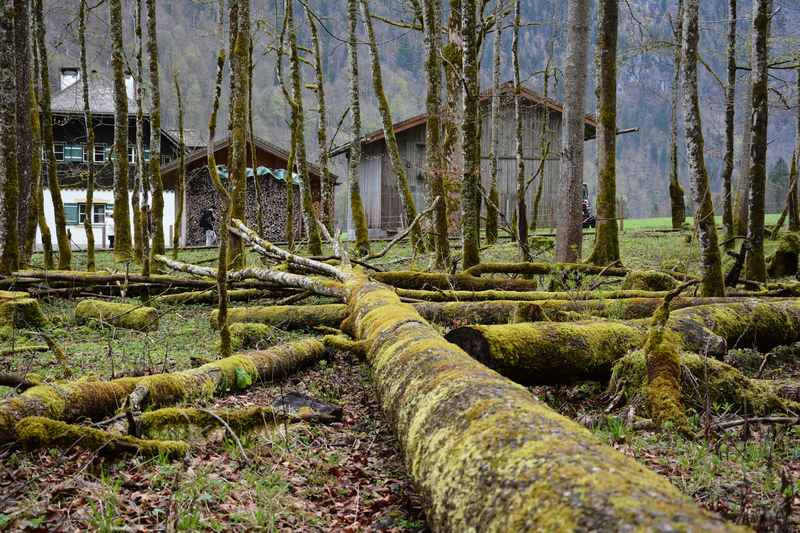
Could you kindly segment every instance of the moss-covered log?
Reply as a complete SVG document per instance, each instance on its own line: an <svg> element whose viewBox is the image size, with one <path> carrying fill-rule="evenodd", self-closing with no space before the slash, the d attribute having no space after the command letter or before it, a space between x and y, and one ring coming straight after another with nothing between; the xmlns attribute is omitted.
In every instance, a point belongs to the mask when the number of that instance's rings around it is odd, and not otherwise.
<svg viewBox="0 0 800 533"><path fill-rule="evenodd" d="M279 331L271 325L258 323L232 323L229 327L231 342L231 350L235 352L240 350L249 348L256 349L263 349L267 346L274 344L279 337Z"/></svg>
<svg viewBox="0 0 800 533"><path fill-rule="evenodd" d="M213 304L217 302L218 298L216 291L206 290L202 291L191 291L157 296L150 301L154 304L180 304L184 305L203 304ZM227 291L228 301L249 301L267 298L272 298L282 294L282 292L262 289L235 289Z"/></svg>
<svg viewBox="0 0 800 533"><path fill-rule="evenodd" d="M425 500L429 524L434 531L591 530L646 530L673 529L729 531L734 528L700 509L663 478L601 443L584 428L546 407L526 390L485 367L456 346L446 341L409 304L403 304L393 290L355 275L347 283L350 315L346 326L355 339L368 342L368 357L383 407L393 423L405 455L409 471Z"/></svg>
<svg viewBox="0 0 800 533"><path fill-rule="evenodd" d="M510 274L539 275L546 275L563 272L578 272L586 274L614 277L626 277L632 270L620 267L606 267L585 263L559 263L537 262L511 262L507 263L501 262L493 263L489 262L476 265L464 271L463 274L477 276L484 274L497 274L501 273ZM670 273L673 278L680 280L690 280L692 276L682 273Z"/></svg>
<svg viewBox="0 0 800 533"><path fill-rule="evenodd" d="M105 455L116 455L122 453L132 453L147 456L161 456L177 458L185 455L189 448L188 443L172 440L151 440L116 434L94 428L70 424L60 421L38 416L25 417L17 423L15 429L17 442L28 448L51 447L68 447L77 446L84 449L97 451Z"/></svg>
<svg viewBox="0 0 800 533"><path fill-rule="evenodd" d="M795 276L798 272L798 258L800 255L800 236L796 233L788 233L782 236L777 249L768 261L768 273L769 277L774 278L789 276Z"/></svg>
<svg viewBox="0 0 800 533"><path fill-rule="evenodd" d="M651 270L645 271L632 271L628 273L623 281L621 288L623 290L669 291L677 287L678 283L677 280L667 273Z"/></svg>
<svg viewBox="0 0 800 533"><path fill-rule="evenodd" d="M308 329L318 326L338 327L346 317L346 306L342 304L323 304L319 305L299 306L259 306L232 308L228 309L228 323L256 323L273 325L287 330L298 329ZM210 317L211 327L215 329L219 327L217 310L212 310Z"/></svg>
<svg viewBox="0 0 800 533"><path fill-rule="evenodd" d="M17 297L14 292L15 296L11 298L0 298L0 326L12 326L16 328L31 327L35 328L45 325L47 321L41 309L37 300L27 297Z"/></svg>
<svg viewBox="0 0 800 533"><path fill-rule="evenodd" d="M773 380L761 380L747 377L739 370L719 360L690 352L681 352L679 359L681 370L681 398L684 405L703 411L707 393L709 402L716 404L728 403L732 405L734 410L740 410L750 415L759 415L788 410L796 411L800 406L794 399L783 397L782 391L784 384ZM629 402L645 393L648 371L644 353L639 349L628 354L616 362L613 368L609 389L614 392L622 391Z"/></svg>
<svg viewBox="0 0 800 533"><path fill-rule="evenodd" d="M471 275L460 274L452 275L429 272L403 271L394 271L392 272L377 272L372 276L375 280L400 289L432 289L478 291L496 290L507 291L534 291L538 286L535 280L504 278L481 278Z"/></svg>
<svg viewBox="0 0 800 533"><path fill-rule="evenodd" d="M89 323L94 322L117 327L141 331L157 330L159 325L159 316L155 308L138 305L89 299L80 301L75 309L76 320L80 323Z"/></svg>
<svg viewBox="0 0 800 533"><path fill-rule="evenodd" d="M140 377L127 377L109 381L95 381L87 380L37 385L16 396L0 402L0 443L15 439L15 426L23 417L40 416L71 423L86 418L97 420L110 415L130 401L134 402L130 407L135 411L145 407L161 407L188 400L207 397L232 390L248 389L255 382L281 378L295 370L320 358L324 352L324 345L317 340L307 339L276 346L268 350L246 352L212 362L190 370Z"/></svg>
<svg viewBox="0 0 800 533"><path fill-rule="evenodd" d="M667 293L663 291L656 292L648 291L552 291L524 291L490 290L475 291L463 290L440 290L436 291L430 290L396 289L395 291L398 296L412 300L439 302L454 301L488 301L497 300L520 301L561 300L610 300L630 298L663 298Z"/></svg>
<svg viewBox="0 0 800 533"><path fill-rule="evenodd" d="M608 377L613 363L629 351L643 347L650 321L645 319L621 321L595 321L564 323L545 322L461 327L448 332L446 339L458 345L478 360L519 382L528 384L535 383L569 382L582 379L603 379ZM800 302L790 300L766 303L748 299L739 303L697 306L678 310L672 313L666 325L677 349L722 356L731 347L755 347L763 351L800 340Z"/></svg>

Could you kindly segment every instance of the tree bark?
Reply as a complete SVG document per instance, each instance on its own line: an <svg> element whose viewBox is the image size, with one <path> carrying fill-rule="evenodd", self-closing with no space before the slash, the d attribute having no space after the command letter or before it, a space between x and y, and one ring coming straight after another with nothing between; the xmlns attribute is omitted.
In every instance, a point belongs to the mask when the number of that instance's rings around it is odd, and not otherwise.
<svg viewBox="0 0 800 533"><path fill-rule="evenodd" d="M490 180L489 201L486 207L486 223L485 227L487 244L491 245L496 243L498 234L498 214L499 194L497 186L499 140L498 135L498 126L501 97L500 92L501 78L502 30L503 9L502 2L496 2L494 11L495 31L493 48L492 93L490 112ZM518 28L515 17L514 35L516 44Z"/></svg>
<svg viewBox="0 0 800 533"><path fill-rule="evenodd" d="M15 21L14 3L8 0L4 0L0 10L0 192L3 197L0 203L0 265L0 274L8 274L18 268L19 260L18 215L20 186L17 156L17 100L18 96L15 63L15 25L22 21Z"/></svg>
<svg viewBox="0 0 800 533"><path fill-rule="evenodd" d="M150 249L151 256L164 253L165 245L163 222L164 200L164 194L161 176L161 133L160 84L158 42L156 7L156 0L147 0L147 20L148 36L147 47L149 60L150 102L150 159L149 163L150 177L153 198L152 203L152 245Z"/></svg>
<svg viewBox="0 0 800 533"><path fill-rule="evenodd" d="M684 33L682 46L683 74L683 93L688 163L692 186L693 198L696 208L694 217L700 247L702 280L701 291L702 296L724 296L724 282L708 177L704 159L704 143L701 123L697 79L697 72L699 29L699 9L698 0L686 0L684 17Z"/></svg>
<svg viewBox="0 0 800 533"><path fill-rule="evenodd" d="M142 0L136 0L136 13L135 32L137 37L135 98L136 102L136 148L135 152L136 170L136 179L131 201L131 208L134 213L134 227L133 231L134 241L134 258L142 263L142 275L147 277L150 273L150 250L151 246L152 214L150 206L150 196L151 192L149 170L145 164L144 155L144 77L142 22ZM138 218L136 214L138 209Z"/></svg>
<svg viewBox="0 0 800 533"><path fill-rule="evenodd" d="M789 231L800 231L800 199L798 199L798 171L797 167L800 166L800 136L800 65L796 70L796 92L797 96L796 103L796 120L795 143L794 157L795 165L795 180L792 182L790 177L791 186L789 192Z"/></svg>
<svg viewBox="0 0 800 533"><path fill-rule="evenodd" d="M564 100L561 164L561 175L558 191L558 215L556 227L556 243L555 256L557 261L565 262L574 262L580 259L582 247L582 233L581 194L583 178L585 91L587 71L587 54L589 34L589 0L573 0L568 3L567 18L567 44L564 82L567 89Z"/></svg>
<svg viewBox="0 0 800 533"><path fill-rule="evenodd" d="M352 119L352 134L349 155L349 174L348 178L352 220L355 227L355 254L362 256L368 255L370 250L367 221L359 187L361 159L362 155L361 144L361 117L359 91L357 33L358 0L348 0L348 43L350 70L350 112Z"/></svg>
<svg viewBox="0 0 800 533"><path fill-rule="evenodd" d="M67 231L59 180L57 175L53 136L53 121L51 109L50 87L46 41L46 32L43 11L43 0L34 0L37 44L39 51L40 91L41 91L40 104L42 123L43 144L47 155L47 164L48 186L52 199L59 253L58 268L62 270L69 270L71 261L71 250Z"/></svg>
<svg viewBox="0 0 800 533"><path fill-rule="evenodd" d="M79 30L80 52L81 75L84 117L84 124L87 142L85 148L88 153L86 200L84 227L87 239L87 271L94 272L96 268L95 259L95 249L93 225L93 197L95 184L94 167L95 133L89 98L89 74L87 64L86 41L86 20L87 0L81 0L79 10Z"/></svg>
<svg viewBox="0 0 800 533"><path fill-rule="evenodd" d="M728 14L727 79L725 90L725 145L724 166L722 175L723 189L723 223L726 248L733 248L735 235L733 219L733 202L732 177L734 166L735 113L736 55L737 4L737 0L729 0Z"/></svg>
<svg viewBox="0 0 800 533"><path fill-rule="evenodd" d="M682 229L686 216L686 210L684 192L679 180L678 173L678 115L680 103L681 60L683 36L684 0L678 0L677 17L674 34L675 48L673 56L674 70L672 85L671 132L670 157L670 177L669 190L671 209L672 225L673 229Z"/></svg>
<svg viewBox="0 0 800 533"><path fill-rule="evenodd" d="M461 0L462 77L463 81L463 106L464 114L461 129L464 162L461 192L462 214L462 265L466 269L479 263L480 229L480 141L479 133L480 121L479 105L480 93L478 81L478 54L476 18L476 0Z"/></svg>
<svg viewBox="0 0 800 533"><path fill-rule="evenodd" d="M750 148L749 164L751 180L748 200L749 216L747 234L750 250L746 258L746 273L749 280L766 281L766 265L764 251L764 231L767 141L768 107L768 41L771 11L771 0L755 0L753 6L753 26L754 32L752 40L751 62L752 68L752 106L753 110L751 128L752 141Z"/></svg>
<svg viewBox="0 0 800 533"><path fill-rule="evenodd" d="M746 237L749 219L748 202L751 179L749 165L749 158L752 140L751 118L753 114L752 101L752 79L746 85L745 106L742 114L744 118L743 125L741 148L735 166L737 175L736 184L736 194L734 206L734 233L738 236Z"/></svg>
<svg viewBox="0 0 800 533"><path fill-rule="evenodd" d="M32 254L32 247L26 246L32 233L31 242L35 237L36 218L30 216L30 212L35 210L35 192L33 185L35 181L32 174L34 154L39 154L32 150L32 127L30 119L30 111L33 104L31 99L30 86L32 81L31 46L30 25L31 19L30 0L14 0L14 48L16 92L16 154L18 165L19 192L17 214L18 264L28 264Z"/></svg>
<svg viewBox="0 0 800 533"><path fill-rule="evenodd" d="M186 187L186 153L184 123L184 112L182 96L179 79L176 71L174 78L174 82L177 104L179 139L179 166L177 179L175 190L176 206L174 224L172 250L173 259L177 259L180 246L184 207L184 199Z"/></svg>
<svg viewBox="0 0 800 533"><path fill-rule="evenodd" d="M597 135L597 164L598 168L597 221L594 248L588 261L594 264L603 266L617 262L620 258L618 234L616 196L616 106L617 76L616 59L618 32L618 2L614 0L601 0L599 4L599 20L597 54L598 72L598 84L597 88L598 102L599 128Z"/></svg>
<svg viewBox="0 0 800 533"><path fill-rule="evenodd" d="M51 233L44 214L44 200L41 159L37 157L32 157L32 174L34 178L35 209L31 211L30 216L34 219L31 223L34 228L33 234L29 234L26 239L26 246L29 246L30 252L25 255L32 255L35 244L35 228L38 224L41 234L42 249L45 269L50 271L54 268L52 240ZM30 112L30 116L33 142L31 147L35 153L41 153L43 148L42 133L39 106L39 60L38 43L35 39L33 43L34 69L30 89L32 106Z"/></svg>
<svg viewBox="0 0 800 533"><path fill-rule="evenodd" d="M441 0L424 0L424 24L426 55L426 145L425 164L431 198L439 197L442 199L436 207L433 228L433 236L435 252L435 265L437 269L444 270L450 255L449 236L445 182L446 171L441 142L440 98L442 69L440 56L441 52Z"/></svg>
<svg viewBox="0 0 800 533"><path fill-rule="evenodd" d="M503 278L484 278L463 274L450 275L441 273L408 271L392 271L388 272L377 272L372 275L373 279L397 288L408 289L416 289L467 290L471 291L494 290L527 291L536 290L538 283L534 280Z"/></svg>
<svg viewBox="0 0 800 533"><path fill-rule="evenodd" d="M519 41L521 1L516 0L514 10L514 29L512 45L512 57L514 73L514 88L515 138L516 172L516 230L520 261L527 261L531 260L528 238L528 229L526 195L527 190L523 152L523 124L522 107L522 84L520 76L519 55ZM499 29L500 23L499 19L496 23Z"/></svg>

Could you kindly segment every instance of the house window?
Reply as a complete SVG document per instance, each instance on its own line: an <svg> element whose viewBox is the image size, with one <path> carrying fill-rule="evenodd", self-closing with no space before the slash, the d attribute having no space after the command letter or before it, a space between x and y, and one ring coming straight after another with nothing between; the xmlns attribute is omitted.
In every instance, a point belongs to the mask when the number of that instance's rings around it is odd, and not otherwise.
<svg viewBox="0 0 800 533"><path fill-rule="evenodd" d="M150 160L150 152L149 148L145 148L143 149L144 155L144 161L146 161L146 162Z"/></svg>
<svg viewBox="0 0 800 533"><path fill-rule="evenodd" d="M72 162L79 161L77 162L83 161L83 154L84 150L82 145L62 145L62 160ZM56 151L56 158L58 161L58 151Z"/></svg>
<svg viewBox="0 0 800 533"><path fill-rule="evenodd" d="M75 225L79 224L79 208L77 203L65 203L63 207L64 207L64 213L67 225Z"/></svg>
<svg viewBox="0 0 800 533"><path fill-rule="evenodd" d="M102 204L93 203L93 213L92 224L101 224L105 223L106 204ZM79 216L79 220L82 225L85 221L86 211L86 203L78 204Z"/></svg>
<svg viewBox="0 0 800 533"><path fill-rule="evenodd" d="M135 163L135 151L133 145L129 144L128 147L128 162L132 164L133 163Z"/></svg>
<svg viewBox="0 0 800 533"><path fill-rule="evenodd" d="M106 161L106 144L95 144L94 149L94 163L101 163Z"/></svg>
<svg viewBox="0 0 800 533"><path fill-rule="evenodd" d="M56 161L64 161L65 153L65 147L63 143L55 143L54 146L54 152Z"/></svg>

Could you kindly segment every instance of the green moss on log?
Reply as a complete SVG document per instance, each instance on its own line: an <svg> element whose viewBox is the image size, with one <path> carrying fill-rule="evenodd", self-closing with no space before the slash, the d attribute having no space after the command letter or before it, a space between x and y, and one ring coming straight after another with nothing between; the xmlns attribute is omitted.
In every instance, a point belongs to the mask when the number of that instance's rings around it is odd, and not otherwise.
<svg viewBox="0 0 800 533"><path fill-rule="evenodd" d="M278 332L275 327L267 324L253 323L234 323L229 326L231 341L231 349L233 352L248 348L263 349L275 344L280 337Z"/></svg>
<svg viewBox="0 0 800 533"><path fill-rule="evenodd" d="M159 325L158 311L154 308L131 304L110 302L88 299L78 303L75 310L76 320L80 323L99 323L127 329L142 331L157 330Z"/></svg>
<svg viewBox="0 0 800 533"><path fill-rule="evenodd" d="M425 501L429 527L435 531L635 530L669 530L730 531L738 529L702 510L665 479L600 442L591 433L537 401L528 390L498 375L446 340L408 304L401 303L395 291L356 274L346 284L351 315L346 324L353 337L368 344L368 358L383 409L393 423L411 475Z"/></svg>
<svg viewBox="0 0 800 533"><path fill-rule="evenodd" d="M310 329L316 326L338 327L341 322L346 318L346 306L339 304L323 304L307 306L257 306L232 308L228 309L228 323L258 323L267 324L289 330L294 329ZM218 329L218 310L213 310L210 316L211 328Z"/></svg>
<svg viewBox="0 0 800 533"><path fill-rule="evenodd" d="M653 270L647 270L645 271L632 271L628 273L623 281L621 288L623 290L663 291L669 291L677 287L678 283L676 279L666 273Z"/></svg>
<svg viewBox="0 0 800 533"><path fill-rule="evenodd" d="M429 289L452 290L481 291L491 290L510 291L532 291L537 289L538 283L533 279L497 278L481 278L473 275L463 274L457 274L453 275L430 272L404 271L374 272L372 276L375 280L400 289Z"/></svg>
<svg viewBox="0 0 800 533"><path fill-rule="evenodd" d="M191 408L169 407L143 413L138 417L139 429L143 434L151 438L175 440L190 440L198 437L212 428L224 427L217 417L225 421L233 431L239 434L260 427L274 425L283 421L298 421L300 418L285 415L275 411L271 408L255 406L242 408L217 410L211 412L203 409Z"/></svg>
<svg viewBox="0 0 800 533"><path fill-rule="evenodd" d="M768 275L772 278L776 278L796 275L798 271L798 258L800 255L800 236L796 233L786 233L781 238L778 247L772 256L768 259Z"/></svg>
<svg viewBox="0 0 800 533"><path fill-rule="evenodd" d="M0 326L7 326L17 328L31 327L35 328L43 326L48 323L36 299L25 297L15 297L0 300Z"/></svg>
<svg viewBox="0 0 800 533"><path fill-rule="evenodd" d="M29 448L50 447L66 447L77 446L81 448L100 452L106 455L115 455L121 453L134 453L146 456L162 456L172 458L184 456L188 451L188 443L172 440L154 440L142 439L124 435L118 435L90 427L74 425L44 417L32 416L21 419L16 425L17 442Z"/></svg>
<svg viewBox="0 0 800 533"><path fill-rule="evenodd" d="M155 304L179 304L183 305L206 304L214 304L218 302L218 297L215 291L206 290L202 291L191 291L158 296L151 301ZM269 290L253 289L234 289L226 291L229 301L248 301L272 297L275 293Z"/></svg>
<svg viewBox="0 0 800 533"><path fill-rule="evenodd" d="M30 298L29 293L21 291L10 291L0 290L0 302L11 300L19 299Z"/></svg>

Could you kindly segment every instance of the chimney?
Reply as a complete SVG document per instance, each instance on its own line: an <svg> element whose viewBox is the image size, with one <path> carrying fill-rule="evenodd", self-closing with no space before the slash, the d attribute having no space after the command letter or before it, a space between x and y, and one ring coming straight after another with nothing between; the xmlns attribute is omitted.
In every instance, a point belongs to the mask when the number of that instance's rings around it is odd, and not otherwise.
<svg viewBox="0 0 800 533"><path fill-rule="evenodd" d="M80 78L79 69L75 67L65 67L60 69L60 75L59 90L62 90L77 82Z"/></svg>
<svg viewBox="0 0 800 533"><path fill-rule="evenodd" d="M129 100L135 99L135 89L134 78L130 72L125 72L125 81L126 93Z"/></svg>

